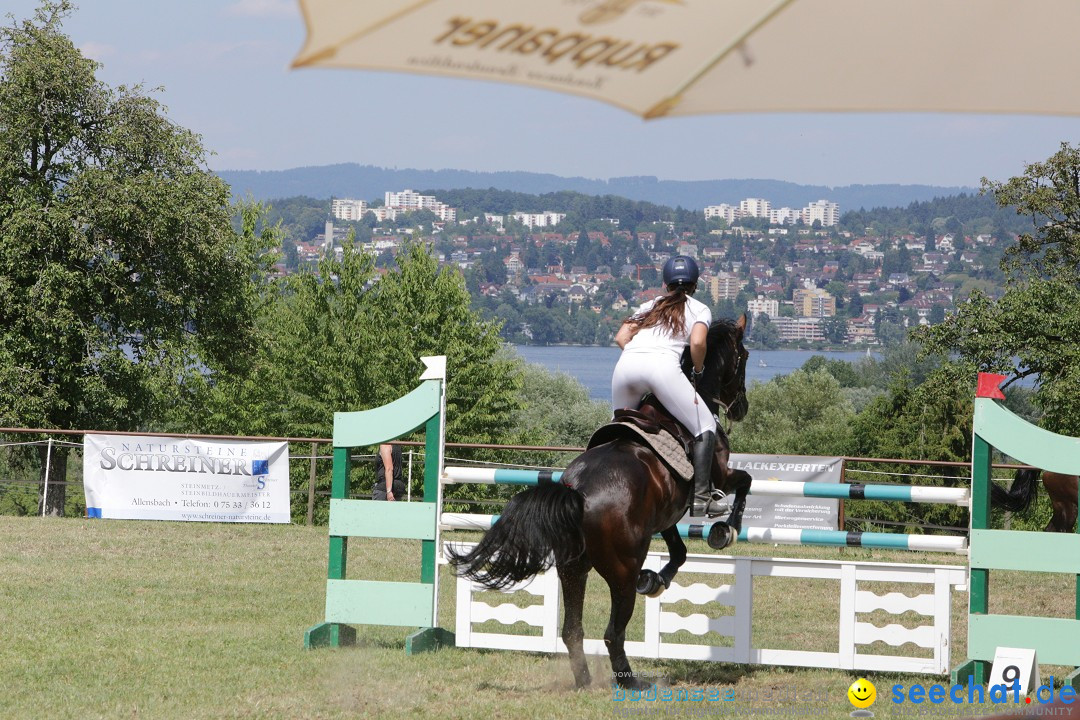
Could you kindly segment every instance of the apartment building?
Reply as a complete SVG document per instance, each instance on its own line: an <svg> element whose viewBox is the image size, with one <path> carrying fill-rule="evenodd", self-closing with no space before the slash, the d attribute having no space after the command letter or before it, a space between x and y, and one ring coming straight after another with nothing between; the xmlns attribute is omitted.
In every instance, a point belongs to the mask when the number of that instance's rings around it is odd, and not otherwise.
<svg viewBox="0 0 1080 720"><path fill-rule="evenodd" d="M331 208L332 216L336 219L354 221L358 220L368 209L366 202L360 200L345 198L334 198L331 202Z"/></svg>
<svg viewBox="0 0 1080 720"><path fill-rule="evenodd" d="M511 214L512 218L522 223L531 229L539 227L549 227L559 224L566 216L566 214L553 212L531 213L525 213L520 212Z"/></svg>
<svg viewBox="0 0 1080 720"><path fill-rule="evenodd" d="M839 208L838 204L822 199L808 205L802 211L802 222L807 225L812 225L815 221L819 221L823 227L835 226L839 221Z"/></svg>
<svg viewBox="0 0 1080 720"><path fill-rule="evenodd" d="M793 292L793 303L797 316L807 318L818 318L831 317L836 314L836 298L829 293L819 288L806 289L801 287Z"/></svg>
<svg viewBox="0 0 1080 720"><path fill-rule="evenodd" d="M775 318L779 317L779 301L759 294L756 299L747 301L747 313L752 317L756 317L761 314L765 314L770 318Z"/></svg>
<svg viewBox="0 0 1080 720"><path fill-rule="evenodd" d="M734 275L725 272L721 272L704 279L708 291L714 302L724 299L734 301L742 288L746 285L746 281Z"/></svg>
<svg viewBox="0 0 1080 720"><path fill-rule="evenodd" d="M805 340L816 341L825 339L824 326L820 318L806 317L791 318L787 317L777 317L771 321L777 329L780 341L796 341Z"/></svg>
<svg viewBox="0 0 1080 720"><path fill-rule="evenodd" d="M705 219L721 219L725 221L730 225L735 221L738 208L732 205L724 204L709 206L704 209Z"/></svg>
<svg viewBox="0 0 1080 720"><path fill-rule="evenodd" d="M456 209L450 207L444 203L440 202L433 196L421 195L409 189L399 192L386 192L384 196L384 203L386 208L407 212L421 210L426 210L434 213L443 221L456 222Z"/></svg>

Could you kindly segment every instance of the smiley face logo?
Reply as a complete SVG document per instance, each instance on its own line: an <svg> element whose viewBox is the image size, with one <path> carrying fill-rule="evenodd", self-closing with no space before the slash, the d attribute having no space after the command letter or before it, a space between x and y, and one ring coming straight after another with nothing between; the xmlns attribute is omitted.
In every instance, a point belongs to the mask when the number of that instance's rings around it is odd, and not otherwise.
<svg viewBox="0 0 1080 720"><path fill-rule="evenodd" d="M863 677L852 683L848 690L848 697L853 706L860 709L866 709L876 701L876 689L873 684Z"/></svg>

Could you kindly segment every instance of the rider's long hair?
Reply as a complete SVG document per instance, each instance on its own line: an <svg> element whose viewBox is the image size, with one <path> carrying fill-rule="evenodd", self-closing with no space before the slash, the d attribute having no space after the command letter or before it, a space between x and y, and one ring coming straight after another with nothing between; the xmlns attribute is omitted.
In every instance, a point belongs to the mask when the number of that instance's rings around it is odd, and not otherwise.
<svg viewBox="0 0 1080 720"><path fill-rule="evenodd" d="M667 294L659 298L645 314L632 316L625 321L635 326L637 330L657 326L663 328L669 335L676 337L685 333L685 308L687 297L696 291L697 284L690 284L679 283L669 285Z"/></svg>

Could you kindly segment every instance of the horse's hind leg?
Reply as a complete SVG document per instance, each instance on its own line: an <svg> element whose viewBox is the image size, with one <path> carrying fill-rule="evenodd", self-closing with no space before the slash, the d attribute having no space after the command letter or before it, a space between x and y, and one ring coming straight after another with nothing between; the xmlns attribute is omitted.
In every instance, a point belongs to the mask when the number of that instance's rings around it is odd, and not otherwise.
<svg viewBox="0 0 1080 720"><path fill-rule="evenodd" d="M622 688L640 690L649 688L652 683L636 678L626 656L624 647L626 627L632 617L636 600L635 587L635 578L631 568L627 568L627 572L619 573L619 577L608 577L611 601L611 612L604 638L609 654L613 675L618 685Z"/></svg>
<svg viewBox="0 0 1080 720"><path fill-rule="evenodd" d="M567 647L576 687L580 689L588 686L592 682L583 648L584 632L582 622L583 606L589 568L588 562L581 558L568 565L557 568L561 584L564 607L564 618L561 636Z"/></svg>
<svg viewBox="0 0 1080 720"><path fill-rule="evenodd" d="M663 591L669 587L672 580L686 560L686 547L678 532L677 527L673 526L661 532L661 537L665 540L668 550L669 560L658 573L651 570L642 570L639 574L636 587L636 592L651 597L658 597Z"/></svg>

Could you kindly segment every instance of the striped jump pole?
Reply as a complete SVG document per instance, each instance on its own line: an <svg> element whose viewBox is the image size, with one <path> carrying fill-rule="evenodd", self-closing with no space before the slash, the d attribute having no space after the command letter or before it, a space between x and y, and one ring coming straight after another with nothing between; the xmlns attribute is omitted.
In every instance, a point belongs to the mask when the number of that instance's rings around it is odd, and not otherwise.
<svg viewBox="0 0 1080 720"><path fill-rule="evenodd" d="M916 535L888 533L748 527L742 529L738 536L738 541L746 543L839 547L860 547L935 552L965 553L967 548L967 539L961 536ZM443 513L441 523L446 529L465 530L488 530L500 516L493 515L456 513ZM699 524L679 524L677 528L681 537L705 539L714 522L706 522Z"/></svg>
<svg viewBox="0 0 1080 720"><path fill-rule="evenodd" d="M535 485L547 482L560 482L563 472L559 470L524 470L497 468L465 467L445 467L442 481L446 484L499 484L522 485Z"/></svg>
<svg viewBox="0 0 1080 720"><path fill-rule="evenodd" d="M757 481L751 485L750 495L757 496L871 500L945 504L968 506L971 494L967 488L927 487L886 484L859 484L780 481ZM447 467L444 474L444 482L450 484L466 483L532 485L548 482L558 482L562 476L562 471L544 470L521 470L485 468Z"/></svg>

